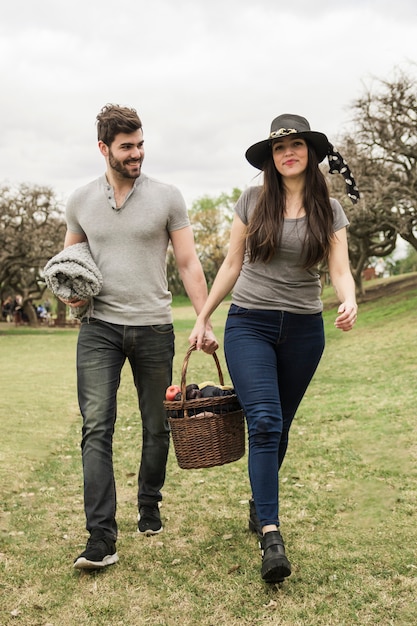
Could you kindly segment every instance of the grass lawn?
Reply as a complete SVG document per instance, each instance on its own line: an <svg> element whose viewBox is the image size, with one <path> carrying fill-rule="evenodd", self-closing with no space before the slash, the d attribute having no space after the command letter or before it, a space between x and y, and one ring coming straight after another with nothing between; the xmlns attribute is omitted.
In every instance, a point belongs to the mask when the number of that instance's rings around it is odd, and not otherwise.
<svg viewBox="0 0 417 626"><path fill-rule="evenodd" d="M72 561L85 545L80 448L80 426L75 387L76 330L9 328L0 324L1 416L0 472L1 490L0 529L0 624L26 626L243 626L413 626L417 616L417 452L416 395L417 289L409 284L406 291L386 294L361 304L357 326L345 335L333 327L335 308L325 309L326 347L322 361L295 420L290 437L290 446L281 474L281 526L294 574L282 585L266 585L260 578L260 556L255 538L247 529L249 487L246 468L247 456L232 464L203 470L180 470L172 447L161 511L165 528L163 534L147 539L136 534L136 477L140 454L140 422L130 373L126 367L120 388L114 450L118 495L119 563L99 573L80 573L72 569ZM176 348L174 382L178 382L195 314L186 303L175 308ZM191 354L188 375L197 381L217 377L213 359L203 354ZM217 337L221 339L228 304L223 304L213 316ZM221 348L218 355L227 381L228 377Z"/></svg>

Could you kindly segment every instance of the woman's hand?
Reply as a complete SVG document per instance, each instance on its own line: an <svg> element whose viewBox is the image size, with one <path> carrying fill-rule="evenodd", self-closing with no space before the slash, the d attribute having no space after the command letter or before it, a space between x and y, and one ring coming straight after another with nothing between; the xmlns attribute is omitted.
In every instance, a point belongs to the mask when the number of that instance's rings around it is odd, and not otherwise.
<svg viewBox="0 0 417 626"><path fill-rule="evenodd" d="M338 315L335 321L335 327L345 332L351 330L356 322L357 316L357 305L354 303L350 304L346 302L339 305L338 311Z"/></svg>
<svg viewBox="0 0 417 626"><path fill-rule="evenodd" d="M203 337L203 340L201 348L204 352L211 355L218 349L219 345L215 336L211 328L206 328L205 333Z"/></svg>
<svg viewBox="0 0 417 626"><path fill-rule="evenodd" d="M196 350L202 350L208 354L212 354L216 351L218 347L218 343L216 338L212 330L210 325L200 318L198 316L195 325L189 337L189 343L192 345L196 345Z"/></svg>

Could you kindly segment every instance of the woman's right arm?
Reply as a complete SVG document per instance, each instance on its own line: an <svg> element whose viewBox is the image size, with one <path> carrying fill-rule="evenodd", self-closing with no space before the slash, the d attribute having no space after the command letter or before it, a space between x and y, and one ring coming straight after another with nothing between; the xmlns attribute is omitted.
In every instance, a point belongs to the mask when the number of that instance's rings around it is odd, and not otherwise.
<svg viewBox="0 0 417 626"><path fill-rule="evenodd" d="M235 213L231 231L228 252L217 274L205 304L199 314L194 327L189 337L189 341L191 345L196 344L197 349L200 350L204 341L204 334L207 322L210 316L227 295L230 293L238 278L242 267L244 257L246 241L246 233L247 227Z"/></svg>

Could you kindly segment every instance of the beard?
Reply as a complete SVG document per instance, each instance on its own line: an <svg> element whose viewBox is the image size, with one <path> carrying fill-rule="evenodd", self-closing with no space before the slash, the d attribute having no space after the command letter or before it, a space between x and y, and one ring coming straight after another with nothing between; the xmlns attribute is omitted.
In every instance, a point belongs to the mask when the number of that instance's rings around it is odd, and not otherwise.
<svg viewBox="0 0 417 626"><path fill-rule="evenodd" d="M119 174L122 178L129 179L135 179L139 177L141 170L141 165L142 161L138 159L130 159L125 161L121 161L115 158L111 150L109 150L109 164L112 169ZM138 171L128 169L128 168L125 166L129 164L135 164L139 167Z"/></svg>

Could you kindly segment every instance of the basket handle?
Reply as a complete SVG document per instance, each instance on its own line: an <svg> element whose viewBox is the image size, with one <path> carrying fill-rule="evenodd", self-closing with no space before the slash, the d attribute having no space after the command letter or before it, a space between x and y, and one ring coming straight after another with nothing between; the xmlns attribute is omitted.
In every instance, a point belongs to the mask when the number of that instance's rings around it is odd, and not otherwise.
<svg viewBox="0 0 417 626"><path fill-rule="evenodd" d="M181 376L181 388L182 400L185 401L186 399L186 377L189 360L192 352L196 350L196 343L188 349L185 357L183 362ZM224 384L224 380L223 375L219 361L215 351L212 355L216 365L220 384L222 387Z"/></svg>

